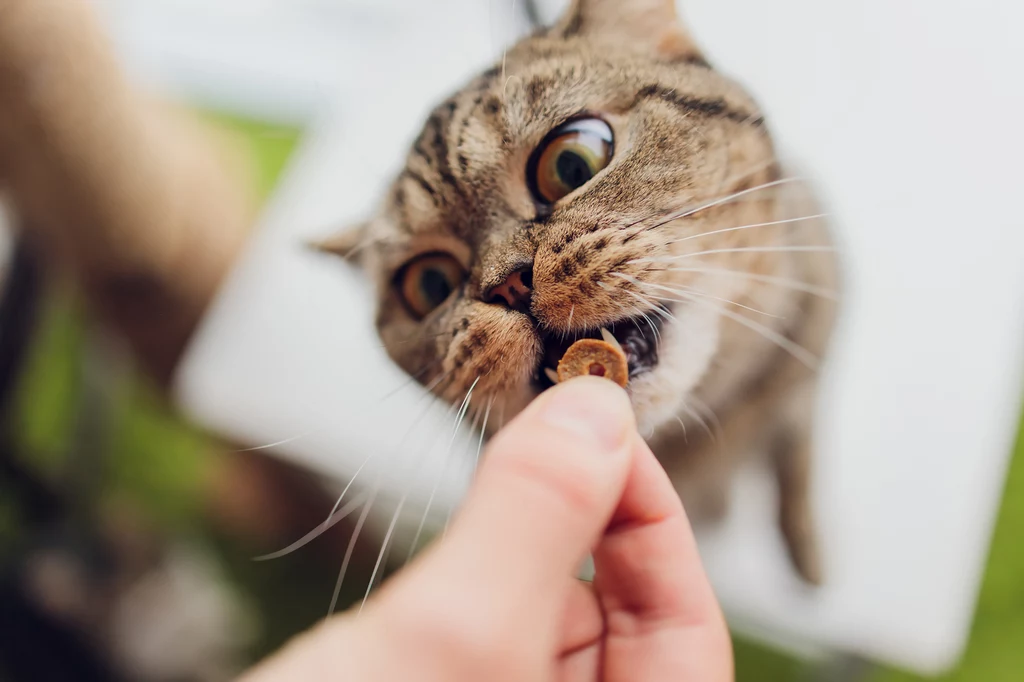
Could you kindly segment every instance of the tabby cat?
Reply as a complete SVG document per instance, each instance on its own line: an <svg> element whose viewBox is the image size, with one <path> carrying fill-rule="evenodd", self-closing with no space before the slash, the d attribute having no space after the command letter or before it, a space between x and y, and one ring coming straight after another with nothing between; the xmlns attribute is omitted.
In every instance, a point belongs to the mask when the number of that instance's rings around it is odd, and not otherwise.
<svg viewBox="0 0 1024 682"><path fill-rule="evenodd" d="M433 110L376 217L324 245L360 264L378 285L378 330L393 361L445 400L459 404L466 399L489 431L496 429L552 383L549 370L575 339L611 333L629 356L629 391L639 424L694 517L718 517L727 510L730 475L749 453L768 453L778 477L780 527L796 570L811 584L822 580L810 503L811 427L817 368L827 344L835 313L836 266L827 230L804 184L782 173L762 112L744 90L710 66L679 21L672 0L575 0L562 20L511 47L503 59Z"/></svg>

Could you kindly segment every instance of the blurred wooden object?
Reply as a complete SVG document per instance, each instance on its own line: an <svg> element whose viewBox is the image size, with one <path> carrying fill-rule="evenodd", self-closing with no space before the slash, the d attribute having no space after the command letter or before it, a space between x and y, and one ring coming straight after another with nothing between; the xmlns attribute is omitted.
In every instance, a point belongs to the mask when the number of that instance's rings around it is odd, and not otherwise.
<svg viewBox="0 0 1024 682"><path fill-rule="evenodd" d="M33 252L42 256L48 274L72 275L86 303L109 328L123 336L150 375L166 386L194 329L242 247L255 212L244 169L227 145L187 114L138 93L124 76L88 2L81 0L0 0L0 197L10 202ZM319 523L330 505L305 473L254 454L246 456L228 451L221 459L216 481L210 481L211 510L221 521L266 551ZM224 495L234 481L258 481L260 493Z"/></svg>
<svg viewBox="0 0 1024 682"><path fill-rule="evenodd" d="M0 0L0 186L33 231L27 236L42 248L48 259L74 273L91 307L125 336L155 378L166 384L188 339L243 243L253 206L235 169L210 135L188 117L135 92L121 72L88 3L83 0Z"/></svg>

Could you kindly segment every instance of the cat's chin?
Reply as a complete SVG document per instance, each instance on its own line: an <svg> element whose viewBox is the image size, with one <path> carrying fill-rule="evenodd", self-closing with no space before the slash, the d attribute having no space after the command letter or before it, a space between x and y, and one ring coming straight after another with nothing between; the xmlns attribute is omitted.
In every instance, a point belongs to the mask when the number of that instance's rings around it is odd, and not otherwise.
<svg viewBox="0 0 1024 682"><path fill-rule="evenodd" d="M557 364L572 344L581 339L603 339L619 345L627 360L630 383L654 370L659 365L662 330L665 320L671 313L666 309L618 320L604 326L570 332L540 331L543 350L539 363L534 373L533 382L538 392L554 386Z"/></svg>

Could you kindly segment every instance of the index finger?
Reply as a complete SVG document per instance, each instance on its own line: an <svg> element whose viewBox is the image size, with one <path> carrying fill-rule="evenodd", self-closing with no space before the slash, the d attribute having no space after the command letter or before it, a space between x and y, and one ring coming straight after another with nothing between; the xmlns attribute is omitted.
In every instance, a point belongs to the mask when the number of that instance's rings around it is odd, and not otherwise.
<svg viewBox="0 0 1024 682"><path fill-rule="evenodd" d="M606 615L606 664L611 674L618 661L630 661L632 677L627 669L622 679L662 679L658 671L675 673L673 679L731 680L731 645L722 613L703 568L693 533L678 495L648 446L637 436L634 445L633 465L623 494L610 525L594 553L596 572L593 585ZM620 679L609 673L609 679Z"/></svg>

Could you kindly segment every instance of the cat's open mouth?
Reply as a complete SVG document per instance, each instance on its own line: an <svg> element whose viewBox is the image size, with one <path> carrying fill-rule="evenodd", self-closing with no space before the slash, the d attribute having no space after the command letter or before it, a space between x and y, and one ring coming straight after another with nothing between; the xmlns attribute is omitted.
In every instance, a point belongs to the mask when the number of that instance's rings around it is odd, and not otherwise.
<svg viewBox="0 0 1024 682"><path fill-rule="evenodd" d="M664 316L657 313L650 313L645 316L625 318L609 325L588 330L581 330L570 334L542 331L541 338L545 350L535 376L536 383L543 389L553 386L557 379L556 370L559 362L571 345L580 339L587 338L613 340L620 346L628 361L628 371L630 380L653 369L658 364L658 348Z"/></svg>

